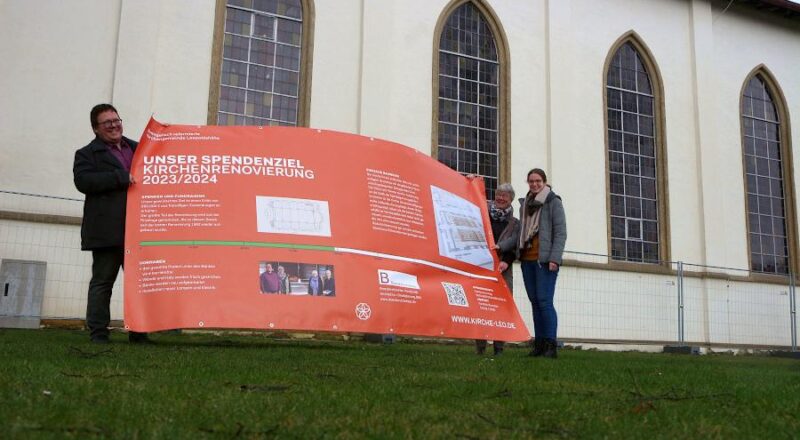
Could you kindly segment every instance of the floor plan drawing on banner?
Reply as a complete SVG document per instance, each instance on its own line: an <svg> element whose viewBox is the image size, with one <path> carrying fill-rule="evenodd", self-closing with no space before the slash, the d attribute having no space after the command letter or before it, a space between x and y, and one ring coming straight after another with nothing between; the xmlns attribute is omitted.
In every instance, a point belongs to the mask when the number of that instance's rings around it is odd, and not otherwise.
<svg viewBox="0 0 800 440"><path fill-rule="evenodd" d="M440 255L489 269L493 269L493 259L488 247L482 223L482 218L480 208L463 198L435 186L431 186L432 196Z"/></svg>
<svg viewBox="0 0 800 440"><path fill-rule="evenodd" d="M278 197L256 196L257 226L259 232L319 236L331 237L331 231L329 209L327 201Z"/></svg>

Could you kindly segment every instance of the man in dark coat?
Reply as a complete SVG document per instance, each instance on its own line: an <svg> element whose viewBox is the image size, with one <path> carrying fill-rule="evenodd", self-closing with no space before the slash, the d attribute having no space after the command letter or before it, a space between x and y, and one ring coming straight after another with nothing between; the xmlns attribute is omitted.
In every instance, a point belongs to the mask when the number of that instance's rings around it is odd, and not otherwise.
<svg viewBox="0 0 800 440"><path fill-rule="evenodd" d="M335 280L333 277L331 270L326 270L323 279L322 277L323 283L322 291L324 296L335 296L336 291L335 286Z"/></svg>
<svg viewBox="0 0 800 440"><path fill-rule="evenodd" d="M138 143L123 136L123 125L116 109L111 104L98 104L90 112L91 125L96 136L88 145L76 151L73 169L75 187L86 196L81 231L81 250L91 250L93 259L91 280L89 284L86 320L92 342L109 343L110 301L113 286L124 261L124 244L127 192L129 185L136 183L130 171L133 155ZM150 342L146 333L129 332L129 341L136 343Z"/></svg>

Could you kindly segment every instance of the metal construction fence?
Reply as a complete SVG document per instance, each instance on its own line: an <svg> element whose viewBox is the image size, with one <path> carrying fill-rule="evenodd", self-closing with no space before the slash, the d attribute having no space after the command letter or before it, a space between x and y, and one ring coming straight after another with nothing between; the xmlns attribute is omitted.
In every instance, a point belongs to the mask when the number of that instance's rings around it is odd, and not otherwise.
<svg viewBox="0 0 800 440"><path fill-rule="evenodd" d="M660 270L648 270L642 265L608 264L613 261L608 255L568 251L559 275L555 299L559 317L559 336L562 340L617 344L642 344L689 345L797 350L797 305L794 273L785 276L755 277L747 269L707 266L676 261L660 265ZM85 314L86 290L91 269L91 254L80 251L80 231L81 199L45 196L0 190L0 263L4 268L0 276L7 276L19 263L36 265L33 277L41 277L41 288L38 315L44 319L81 319ZM514 298L529 328L533 330L531 307L525 291L519 266L515 265ZM112 301L112 319L122 319L122 292L119 278ZM0 307L0 315L9 312Z"/></svg>
<svg viewBox="0 0 800 440"><path fill-rule="evenodd" d="M795 277L791 273L784 276L756 277L747 269L691 264L679 261L661 264L662 271L643 271L640 264L621 269L620 264L608 265L613 260L607 255L568 251L558 279L555 301L559 316L559 337L565 340L647 344L749 347L797 350L797 325ZM515 281L515 297L521 313L531 315L521 277Z"/></svg>

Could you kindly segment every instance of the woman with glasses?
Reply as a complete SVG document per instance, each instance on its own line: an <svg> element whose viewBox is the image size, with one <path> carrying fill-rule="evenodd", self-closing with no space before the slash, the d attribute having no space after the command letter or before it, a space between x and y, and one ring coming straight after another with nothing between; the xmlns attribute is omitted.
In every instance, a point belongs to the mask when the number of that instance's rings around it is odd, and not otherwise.
<svg viewBox="0 0 800 440"><path fill-rule="evenodd" d="M547 176L543 170L534 167L527 175L529 190L525 198L521 199L520 216L521 224L519 242L519 258L521 262L521 269L527 294L532 305L534 326L534 347L529 355L535 357L557 358L557 314L553 302L556 282L561 264L567 235L565 214L561 198L553 192L547 182Z"/></svg>

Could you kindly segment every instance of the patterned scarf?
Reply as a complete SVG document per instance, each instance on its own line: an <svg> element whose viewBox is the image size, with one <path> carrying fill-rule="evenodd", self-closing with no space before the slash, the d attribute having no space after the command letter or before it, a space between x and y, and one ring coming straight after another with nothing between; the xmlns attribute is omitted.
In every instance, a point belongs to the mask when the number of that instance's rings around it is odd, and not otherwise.
<svg viewBox="0 0 800 440"><path fill-rule="evenodd" d="M489 201L489 213L492 220L496 222L506 222L510 215L512 215L513 207L509 205L506 209L501 209L496 207L494 201Z"/></svg>

